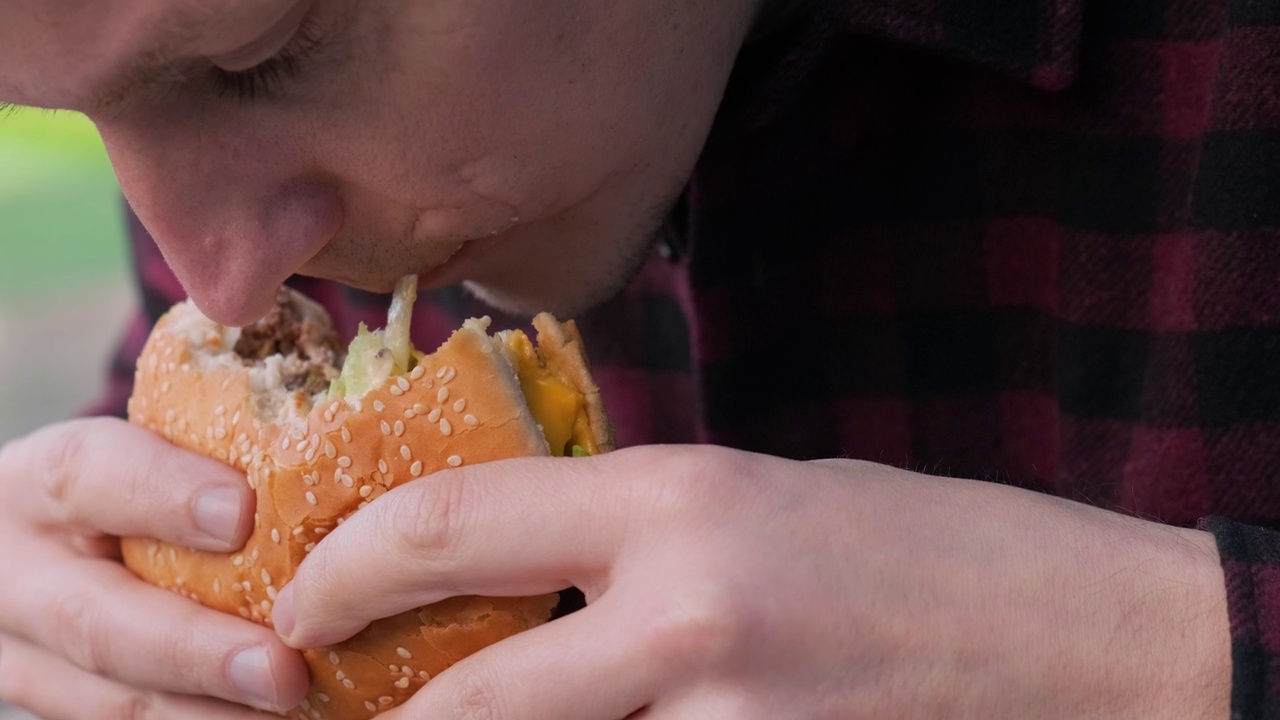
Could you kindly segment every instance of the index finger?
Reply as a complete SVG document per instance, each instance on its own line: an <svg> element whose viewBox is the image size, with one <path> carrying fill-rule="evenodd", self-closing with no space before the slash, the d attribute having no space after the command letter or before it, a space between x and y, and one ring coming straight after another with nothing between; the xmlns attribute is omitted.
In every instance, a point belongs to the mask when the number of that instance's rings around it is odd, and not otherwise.
<svg viewBox="0 0 1280 720"><path fill-rule="evenodd" d="M202 550L228 551L244 543L251 529L254 497L243 475L227 465L179 449L158 436L117 419L103 418L73 421L46 428L0 449L0 496L30 524L37 528L130 537L148 537Z"/></svg>
<svg viewBox="0 0 1280 720"><path fill-rule="evenodd" d="M346 639L374 620L459 595L519 596L549 593L574 585L589 591L602 582L621 551L628 531L633 485L621 479L648 465L642 452L620 451L594 458L546 458L500 461L443 472L397 488L363 508L321 542L300 565L292 581L280 594L274 607L273 625L289 645L300 648L317 647Z"/></svg>

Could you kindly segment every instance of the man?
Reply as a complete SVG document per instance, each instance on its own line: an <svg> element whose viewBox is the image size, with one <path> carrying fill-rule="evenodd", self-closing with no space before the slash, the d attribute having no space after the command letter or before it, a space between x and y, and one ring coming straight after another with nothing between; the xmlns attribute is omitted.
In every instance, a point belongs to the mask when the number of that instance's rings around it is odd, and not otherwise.
<svg viewBox="0 0 1280 720"><path fill-rule="evenodd" d="M571 464L529 460L478 467L410 485L368 508L314 551L273 609L278 635L139 584L115 562L116 535L141 534L219 550L243 541L251 502L240 478L109 418L48 427L0 454L0 574L15 591L0 595L0 696L54 717L249 717L239 706L288 708L306 686L295 649L340 640L373 619L456 593L534 593L574 585L586 592L587 608L481 652L441 675L392 716L444 718L1258 718L1275 716L1276 537L1258 527L1280 520L1277 255L1280 14L1259 0L850 2L495 0L382 1L9 0L0 29L0 99L86 111L97 123L139 222L139 262L149 308L120 355L124 371L154 313L186 291L217 321L247 323L287 278L322 297L348 329L407 271L436 288L417 334L430 339L479 306L448 288L460 282L498 308L580 315L627 450Z"/></svg>

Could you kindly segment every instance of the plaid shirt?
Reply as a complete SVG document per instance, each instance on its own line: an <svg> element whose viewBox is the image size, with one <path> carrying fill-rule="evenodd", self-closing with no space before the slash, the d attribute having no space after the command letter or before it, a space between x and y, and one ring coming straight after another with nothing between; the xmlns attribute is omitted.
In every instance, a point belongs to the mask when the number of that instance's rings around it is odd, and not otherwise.
<svg viewBox="0 0 1280 720"><path fill-rule="evenodd" d="M778 6L745 47L701 162L644 271L621 296L579 319L622 444L665 442L715 443L796 458L849 456L950 475L1012 483L1176 525L1206 527L1217 536L1226 573L1234 657L1233 717L1280 717L1280 534L1280 452L1280 1L1254 0L859 0ZM136 253L144 307L115 360L112 385L98 411L121 413L137 353L153 320L183 292L135 220ZM438 343L467 315L493 314L499 326L519 324L450 289L425 296L415 319L419 345ZM387 300L305 278L292 283L327 304L342 332L383 319Z"/></svg>

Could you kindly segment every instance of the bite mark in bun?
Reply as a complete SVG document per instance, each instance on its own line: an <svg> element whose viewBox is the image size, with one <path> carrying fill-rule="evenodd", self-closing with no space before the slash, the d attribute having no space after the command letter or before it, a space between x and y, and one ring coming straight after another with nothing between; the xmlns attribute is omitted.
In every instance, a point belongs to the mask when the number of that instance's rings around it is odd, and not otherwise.
<svg viewBox="0 0 1280 720"><path fill-rule="evenodd" d="M189 301L175 306L156 325L139 360L128 419L182 447L222 461L244 472L258 499L253 534L241 551L224 554L193 551L148 539L123 539L124 564L143 579L213 608L267 625L277 593L324 536L361 508L398 485L459 466L525 456L597 454L613 449L612 433L576 327L545 314L534 317L537 345L520 330L489 335L487 318L469 320L432 354L416 351L408 341L408 325L417 279L407 277L397 289L386 330L361 330L345 355L324 310L294 290L281 289L274 311L249 329L228 328L209 321ZM556 603L556 595L522 598L458 597L376 622L345 643L304 652L313 679L310 695L289 717L316 720L368 718L403 703L429 679L461 659L501 639L547 621Z"/></svg>

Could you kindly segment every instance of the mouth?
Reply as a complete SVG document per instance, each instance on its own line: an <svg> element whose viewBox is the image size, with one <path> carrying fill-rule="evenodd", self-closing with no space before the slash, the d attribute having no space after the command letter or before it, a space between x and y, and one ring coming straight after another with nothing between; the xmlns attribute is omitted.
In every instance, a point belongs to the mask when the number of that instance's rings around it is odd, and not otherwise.
<svg viewBox="0 0 1280 720"><path fill-rule="evenodd" d="M470 278L476 268L477 262L486 256L494 246L500 244L509 233L503 232L498 234L464 241L442 262L418 271L419 288L432 289L458 284Z"/></svg>

